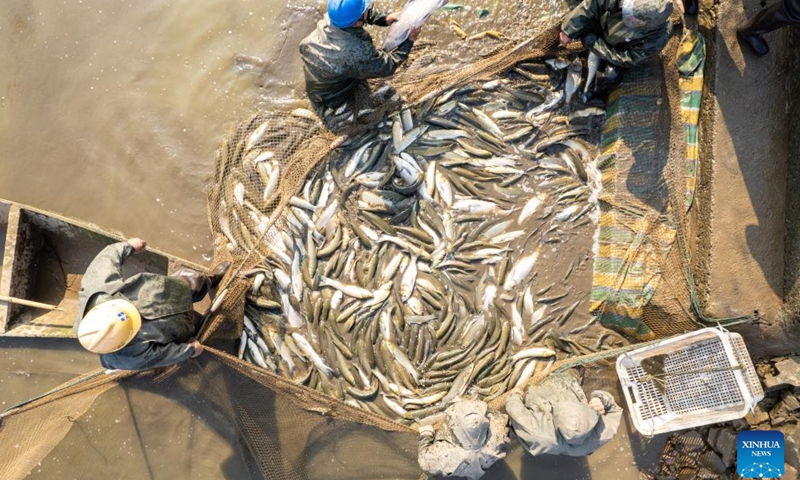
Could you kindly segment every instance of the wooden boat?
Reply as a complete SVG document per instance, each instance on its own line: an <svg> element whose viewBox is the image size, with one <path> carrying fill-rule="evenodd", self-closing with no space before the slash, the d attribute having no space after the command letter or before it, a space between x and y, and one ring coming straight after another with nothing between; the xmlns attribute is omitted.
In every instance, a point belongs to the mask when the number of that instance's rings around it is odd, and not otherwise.
<svg viewBox="0 0 800 480"><path fill-rule="evenodd" d="M0 199L0 244L4 250L0 262L0 335L34 337L75 337L72 328L78 307L78 294L83 274L91 261L105 246L123 239L119 233L104 230L97 226L6 200ZM147 252L131 257L122 268L127 276L143 271L166 274L184 265L203 271L203 267L159 251L148 248Z"/></svg>

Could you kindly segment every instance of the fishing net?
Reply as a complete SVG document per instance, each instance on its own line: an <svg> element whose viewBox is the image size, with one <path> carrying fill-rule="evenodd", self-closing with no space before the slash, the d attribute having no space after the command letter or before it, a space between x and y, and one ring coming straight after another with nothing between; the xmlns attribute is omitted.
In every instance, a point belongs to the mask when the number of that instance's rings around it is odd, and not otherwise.
<svg viewBox="0 0 800 480"><path fill-rule="evenodd" d="M707 321L698 305L691 273L690 211L697 164L697 117L703 65L680 78L674 63L681 39L674 37L658 63L628 74L610 99L601 138L598 124L573 115L549 130L553 117L527 131L503 129L500 137L473 108L505 94L506 103L529 107L552 100L545 91L536 102L525 86L554 76L539 60L561 56L575 64L579 47L558 48L556 23L538 35L465 67L438 73L419 69L400 71L391 85L404 100L404 113L373 104L360 116L364 103L354 100L352 126L343 134L330 133L309 110L261 113L237 126L220 148L209 196L209 222L215 235L215 262L233 261L207 315L199 338L210 348L196 359L158 371L113 373L93 372L0 417L0 478L16 479L36 470L46 456L74 437L76 423L94 448L103 443L103 414L85 415L124 388L155 390L186 404L203 403L202 418L232 440L248 468L239 477L280 479L329 478L416 478L415 418L438 411L456 394L473 394L499 406L506 390L571 366L610 358L627 348L630 341L642 341L690 330ZM419 239L438 234L426 232L401 244L381 238L376 229L412 231L411 219L427 207L386 193L392 207L365 217L357 201L370 201L369 186L337 177L352 164L368 173L356 153L373 166L405 147L420 169L399 162L390 176L410 174L391 185L395 193L419 190L421 177L437 182L435 188L422 187L434 202L451 204L481 195L492 181L502 185L493 192L521 194L525 166L559 189L547 192L560 198L544 216L564 222L589 220L588 231L553 225L536 232L537 243L561 245L582 237L594 255L557 272L571 302L555 306L563 298L546 286L535 292L548 317L523 319L523 341L513 350L505 346L516 327L515 308L529 316L523 291L532 274L523 271L516 294L502 280L522 271L509 263L514 247L482 254L490 267L479 271L452 260L447 295L390 293L392 300L376 300L382 288L369 282L403 248L403 267L394 267L400 286L411 263L434 256ZM480 158L504 157L511 143L562 159L575 149L593 152L593 160L529 167L534 157L488 166L442 156L457 146ZM435 138L417 129L433 116L451 113L469 129L467 138ZM334 289L324 282L349 268L362 288L346 295L365 297L332 307ZM129 457L116 465L70 465L70 475L85 478L117 470L142 471ZM329 224L351 225L353 257L333 259L344 242ZM491 281L460 280L495 277L494 314L482 316L479 306ZM468 207L452 241L482 229ZM322 194L339 200L344 213L336 220L326 216ZM494 221L526 210L519 204L497 202ZM568 279L574 269L586 271L588 299ZM415 141L424 137L431 141L426 161ZM362 361L368 353L353 332L360 332L376 358ZM456 193L451 200L439 176L441 172ZM435 285L430 267L417 277ZM392 301L383 323L377 310ZM426 394L411 398L415 382ZM472 183L460 181L452 172L471 176ZM282 297L280 290L312 292ZM313 293L324 285L332 298ZM680 50L696 60L696 48ZM423 310L405 314L417 301ZM371 227L358 227L363 219L371 219ZM603 185L593 191L590 177ZM290 271L284 280L276 269Z"/></svg>

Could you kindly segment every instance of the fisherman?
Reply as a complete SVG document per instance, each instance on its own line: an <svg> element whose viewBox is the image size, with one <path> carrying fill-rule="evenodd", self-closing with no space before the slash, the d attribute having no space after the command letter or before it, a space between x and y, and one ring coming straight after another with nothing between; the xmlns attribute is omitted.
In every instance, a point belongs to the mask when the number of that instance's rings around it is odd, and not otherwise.
<svg viewBox="0 0 800 480"><path fill-rule="evenodd" d="M647 60L659 54L670 38L673 27L669 18L673 9L672 0L584 0L579 4L574 0L567 0L571 10L564 18L559 35L560 44L565 46L578 39L582 40L583 45L598 57L604 65L598 69L595 79L595 90L584 95L583 102L588 102L597 97L602 98L603 93L621 81L621 75L624 70L638 66Z"/></svg>
<svg viewBox="0 0 800 480"><path fill-rule="evenodd" d="M439 415L422 419L418 428L420 436L418 458L418 462L423 471L431 475L452 476L464 477L470 480L475 480L481 477L488 468L506 455L505 450L508 443L508 417L504 414L489 409L485 402L477 400L460 398L454 401L444 412L444 419Z"/></svg>
<svg viewBox="0 0 800 480"><path fill-rule="evenodd" d="M572 371L562 374L553 374L540 383L529 387L525 393L524 403L519 391L512 390L506 400L505 409L510 419L511 427L523 446L531 455L550 454L558 454L572 456L585 456L590 454L613 438L620 424L623 410L618 406L610 393L600 390L592 392L588 401L575 375Z"/></svg>
<svg viewBox="0 0 800 480"><path fill-rule="evenodd" d="M318 24L316 29L300 43L299 50L303 60L307 94L315 111L329 128L336 130L339 122L353 114L353 110L343 107L356 99L376 105L393 100L380 95L376 99L370 92L366 80L371 78L390 77L397 69L407 58L421 28L412 29L407 39L395 49L389 52L376 48L369 33L362 27L366 24L386 27L399 19L396 13L387 15L376 11L370 6L371 0L327 0L327 14Z"/></svg>
<svg viewBox="0 0 800 480"><path fill-rule="evenodd" d="M100 362L106 369L140 370L171 365L201 355L203 348L199 341L189 341L196 334L200 316L192 310L192 303L200 300L220 281L231 262L220 263L208 276L184 267L170 276L151 273L140 273L124 279L121 267L132 254L145 251L147 242L138 238L110 245L100 252L87 269L81 283L78 314L73 328L82 346L92 352L100 354Z"/></svg>
<svg viewBox="0 0 800 480"><path fill-rule="evenodd" d="M800 0L778 0L777 2L766 8L760 11L749 20L741 24L737 30L738 37L751 48L754 53L759 56L765 56L769 51L769 47L762 35L773 31L788 25L796 25L800 24Z"/></svg>

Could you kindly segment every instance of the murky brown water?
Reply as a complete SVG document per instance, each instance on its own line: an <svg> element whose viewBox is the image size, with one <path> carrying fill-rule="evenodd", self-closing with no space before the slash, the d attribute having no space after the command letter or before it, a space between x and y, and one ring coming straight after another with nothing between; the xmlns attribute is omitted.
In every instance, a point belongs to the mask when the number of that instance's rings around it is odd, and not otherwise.
<svg viewBox="0 0 800 480"><path fill-rule="evenodd" d="M209 261L211 243L205 214L205 184L212 170L215 148L230 126L264 106L267 98L280 103L293 102L301 71L294 55L286 55L274 41L283 30L309 30L318 9L275 1L185 1L134 3L111 0L79 0L38 3L11 1L0 4L0 43L7 46L0 53L0 155L3 161L0 196L148 239L154 247L197 262ZM271 81L259 83L257 77L239 75L232 59L238 52L279 59L282 68L271 69ZM296 11L307 12L308 21L294 21Z"/></svg>
<svg viewBox="0 0 800 480"><path fill-rule="evenodd" d="M100 397L93 407L78 421L58 447L34 470L29 478L44 479L54 478L91 480L104 478L227 479L248 478L233 425L214 412L211 404L179 392L159 391L153 387L142 389L130 384L130 388L115 388ZM541 478L569 480L590 479L638 480L638 468L652 467L665 440L664 435L649 441L634 433L626 418L616 438L590 457L578 458L551 456L532 457L515 446L504 461L495 465L484 478L488 480L503 480ZM96 356L82 350L72 339L0 339L0 410L44 392L99 366ZM314 454L305 460L315 478L328 480L362 478L393 478L413 480L417 472L408 472L400 452L385 451L377 465L373 458L364 458L362 448L366 437L374 439L377 444L392 445L378 431L364 426L363 433L354 432L313 446ZM593 372L587 379L588 390L602 380ZM394 463L405 466L392 477L391 467Z"/></svg>

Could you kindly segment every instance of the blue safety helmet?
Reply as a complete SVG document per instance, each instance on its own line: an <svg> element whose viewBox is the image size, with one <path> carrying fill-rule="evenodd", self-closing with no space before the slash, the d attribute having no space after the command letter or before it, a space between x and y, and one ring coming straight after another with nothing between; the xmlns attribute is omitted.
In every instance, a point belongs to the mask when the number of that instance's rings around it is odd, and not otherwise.
<svg viewBox="0 0 800 480"><path fill-rule="evenodd" d="M351 26L359 20L369 7L371 0L328 0L327 7L329 17L332 25L339 28L346 28Z"/></svg>

